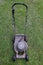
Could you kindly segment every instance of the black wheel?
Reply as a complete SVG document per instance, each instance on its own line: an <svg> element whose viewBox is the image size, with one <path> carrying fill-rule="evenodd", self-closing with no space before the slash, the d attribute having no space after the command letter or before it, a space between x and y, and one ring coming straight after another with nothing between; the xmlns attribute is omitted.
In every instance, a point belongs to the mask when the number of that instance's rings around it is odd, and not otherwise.
<svg viewBox="0 0 43 65"><path fill-rule="evenodd" d="M24 41L28 42L27 41L26 36L24 34Z"/></svg>
<svg viewBox="0 0 43 65"><path fill-rule="evenodd" d="M15 41L15 35L12 40L13 44Z"/></svg>
<svg viewBox="0 0 43 65"><path fill-rule="evenodd" d="M28 55L25 56L25 57L26 62L27 61L29 60Z"/></svg>
<svg viewBox="0 0 43 65"><path fill-rule="evenodd" d="M16 60L16 56L13 56L12 60L13 59L14 62Z"/></svg>
<svg viewBox="0 0 43 65"><path fill-rule="evenodd" d="M14 40L12 40L12 43L14 43Z"/></svg>

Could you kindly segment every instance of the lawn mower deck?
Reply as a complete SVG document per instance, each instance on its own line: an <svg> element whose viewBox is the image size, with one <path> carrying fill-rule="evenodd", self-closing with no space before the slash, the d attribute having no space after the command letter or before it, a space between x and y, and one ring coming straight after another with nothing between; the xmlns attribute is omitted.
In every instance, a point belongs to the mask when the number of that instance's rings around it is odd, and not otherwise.
<svg viewBox="0 0 43 65"><path fill-rule="evenodd" d="M13 55L13 60L16 60L16 58L23 58L27 60L28 60L28 55L26 53L28 47L26 37L24 34L16 34L14 37L13 41L14 45L14 50L16 53L14 57Z"/></svg>

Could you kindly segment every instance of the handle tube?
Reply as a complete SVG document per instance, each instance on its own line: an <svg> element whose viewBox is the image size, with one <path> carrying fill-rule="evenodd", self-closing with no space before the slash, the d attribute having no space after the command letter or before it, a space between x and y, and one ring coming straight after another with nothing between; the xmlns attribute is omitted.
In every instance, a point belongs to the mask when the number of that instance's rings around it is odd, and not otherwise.
<svg viewBox="0 0 43 65"><path fill-rule="evenodd" d="M14 3L12 6L12 10L14 6L17 5L24 5L27 9L28 7L26 4L22 3Z"/></svg>
<svg viewBox="0 0 43 65"><path fill-rule="evenodd" d="M28 6L26 4L22 3L14 3L12 6L12 11L13 23L15 28L15 16L14 15L15 11L14 6L17 5L22 5L26 7L26 12L25 23L25 29L24 34L26 34L26 26L27 20L28 10Z"/></svg>

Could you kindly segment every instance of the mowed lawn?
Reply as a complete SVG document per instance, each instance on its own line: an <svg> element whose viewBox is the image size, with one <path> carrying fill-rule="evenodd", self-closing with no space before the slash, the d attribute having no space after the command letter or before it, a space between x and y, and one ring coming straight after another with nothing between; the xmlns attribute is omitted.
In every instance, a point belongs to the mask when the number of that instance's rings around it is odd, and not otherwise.
<svg viewBox="0 0 43 65"><path fill-rule="evenodd" d="M43 0L0 0L0 65L43 65ZM28 17L27 21L28 19L27 26L27 31L26 32L28 36L28 46L29 44L28 52L27 52L29 57L29 61L27 62L23 59L19 60L21 59L17 59L14 63L12 60L12 57L14 54L12 47L13 47L12 43L12 39L15 31L14 30L12 19L12 4L16 3L14 2L23 2L27 4L28 6ZM25 12L25 8L22 6L16 6L15 10L16 9L15 15L16 17L16 23L17 25L16 30L20 32L15 32L18 33L24 33L24 28L23 30L24 27L23 26L25 19L24 20ZM20 29L17 29L18 28Z"/></svg>

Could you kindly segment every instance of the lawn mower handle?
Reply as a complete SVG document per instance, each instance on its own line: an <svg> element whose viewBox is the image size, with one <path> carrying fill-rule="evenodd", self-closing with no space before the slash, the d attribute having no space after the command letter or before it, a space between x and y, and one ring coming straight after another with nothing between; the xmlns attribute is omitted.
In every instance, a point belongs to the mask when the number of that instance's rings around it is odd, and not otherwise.
<svg viewBox="0 0 43 65"><path fill-rule="evenodd" d="M25 34L26 32L26 24L27 20L28 10L28 6L26 4L22 3L14 3L12 6L12 12L13 22L15 21L15 19L14 12L15 14L14 6L17 5L22 5L26 7L26 12L25 23ZM15 23L12 24L14 24L15 27Z"/></svg>
<svg viewBox="0 0 43 65"><path fill-rule="evenodd" d="M23 5L27 8L28 8L26 4L22 3L15 3L12 5L12 9L15 5Z"/></svg>

